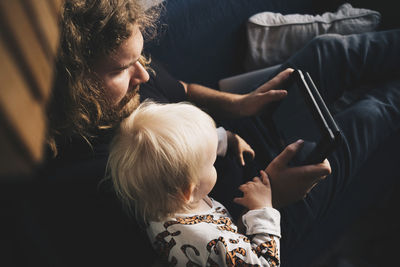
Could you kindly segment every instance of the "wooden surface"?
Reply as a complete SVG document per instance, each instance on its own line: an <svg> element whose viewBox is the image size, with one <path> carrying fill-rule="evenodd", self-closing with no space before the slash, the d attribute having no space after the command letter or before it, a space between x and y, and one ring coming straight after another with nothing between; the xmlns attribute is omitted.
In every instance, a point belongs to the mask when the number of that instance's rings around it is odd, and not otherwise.
<svg viewBox="0 0 400 267"><path fill-rule="evenodd" d="M58 21L62 0L1 0L0 5L0 131L0 179L31 174L41 162L43 157L46 126L45 107L50 95L53 77L53 66L58 47L59 32Z"/></svg>

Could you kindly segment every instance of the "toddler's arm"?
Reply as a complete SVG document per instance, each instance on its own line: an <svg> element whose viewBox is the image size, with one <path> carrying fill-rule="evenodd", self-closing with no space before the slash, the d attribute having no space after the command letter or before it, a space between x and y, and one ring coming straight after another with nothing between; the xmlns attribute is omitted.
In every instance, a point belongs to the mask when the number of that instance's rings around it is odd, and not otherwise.
<svg viewBox="0 0 400 267"><path fill-rule="evenodd" d="M239 187L239 189L244 193L243 197L234 199L235 202L248 208L249 210L242 218L245 229L245 233L249 240L246 250L246 262L258 263L259 262L268 266L278 266L280 262L279 254L280 238L280 213L272 207L272 199L270 183L267 175L264 171L260 171L261 179L256 177L251 181Z"/></svg>

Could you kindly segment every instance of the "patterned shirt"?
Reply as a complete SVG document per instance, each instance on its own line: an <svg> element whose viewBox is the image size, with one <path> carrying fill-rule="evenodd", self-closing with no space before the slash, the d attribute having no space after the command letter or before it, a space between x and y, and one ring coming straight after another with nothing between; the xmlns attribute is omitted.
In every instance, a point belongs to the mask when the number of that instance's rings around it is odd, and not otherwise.
<svg viewBox="0 0 400 267"><path fill-rule="evenodd" d="M176 218L170 218L161 222L150 222L147 232L154 248L164 261L168 262L170 266L279 266L280 262L279 253L280 231L280 215L279 211L268 207L261 209L248 211L242 218L246 231L246 235L240 234L236 225L232 222L232 218L224 206L211 198L212 208L203 214L176 214Z"/></svg>

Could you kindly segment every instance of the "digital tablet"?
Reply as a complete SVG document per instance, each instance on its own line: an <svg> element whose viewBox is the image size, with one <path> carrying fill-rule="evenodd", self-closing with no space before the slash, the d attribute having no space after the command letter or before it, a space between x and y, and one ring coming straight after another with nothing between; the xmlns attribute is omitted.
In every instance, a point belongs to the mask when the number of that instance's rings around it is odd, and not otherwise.
<svg viewBox="0 0 400 267"><path fill-rule="evenodd" d="M308 73L303 74L301 70L295 70L288 79L285 88L289 94L285 98L280 101L273 104L270 109L271 119L269 126L273 138L282 151L288 145L300 139L304 140L304 146L296 155L291 163L294 165L303 165L320 163L325 159L335 150L342 140L342 136L340 131L319 92Z"/></svg>

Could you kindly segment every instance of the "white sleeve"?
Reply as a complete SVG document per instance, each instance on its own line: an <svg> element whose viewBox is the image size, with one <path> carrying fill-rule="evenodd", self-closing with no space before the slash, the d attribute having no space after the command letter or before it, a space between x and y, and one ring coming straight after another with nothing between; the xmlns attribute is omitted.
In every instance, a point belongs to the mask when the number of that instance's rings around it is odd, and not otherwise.
<svg viewBox="0 0 400 267"><path fill-rule="evenodd" d="M250 210L245 214L243 215L242 219L244 224L246 228L246 235L254 235L260 233L267 233L272 234L280 238L281 237L280 226L280 214L278 210L268 207L264 207L266 208L255 210Z"/></svg>
<svg viewBox="0 0 400 267"><path fill-rule="evenodd" d="M217 131L218 139L217 155L220 156L224 157L226 154L228 146L227 134L225 129L223 127L219 127L215 130Z"/></svg>
<svg viewBox="0 0 400 267"><path fill-rule="evenodd" d="M246 262L259 263L263 266L280 266L280 239L281 235L280 224L280 214L278 210L267 207L262 209L248 211L242 218L244 224L246 228L246 236L250 239L248 244L252 249L245 249L248 251L246 259Z"/></svg>
<svg viewBox="0 0 400 267"><path fill-rule="evenodd" d="M211 253L207 256L222 266L254 266L275 267L280 266L280 212L272 208L262 208L264 209L252 210L243 215L243 222L246 227L246 236L235 232L229 232L231 227L219 228L224 230L213 240L207 244L208 249Z"/></svg>

